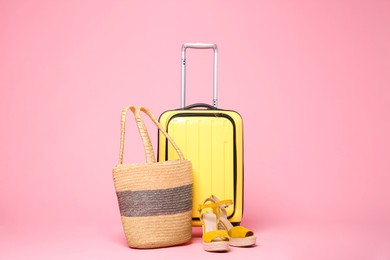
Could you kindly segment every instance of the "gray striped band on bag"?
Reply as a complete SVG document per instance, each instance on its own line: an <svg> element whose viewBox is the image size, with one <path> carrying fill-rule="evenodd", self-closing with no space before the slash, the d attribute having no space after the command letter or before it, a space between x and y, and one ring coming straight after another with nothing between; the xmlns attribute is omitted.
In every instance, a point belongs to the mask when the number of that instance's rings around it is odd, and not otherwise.
<svg viewBox="0 0 390 260"><path fill-rule="evenodd" d="M187 211L192 210L192 184L173 188L154 190L132 191L123 191L117 192L118 199L121 215L127 217L140 217L149 216L166 215L182 213Z"/></svg>

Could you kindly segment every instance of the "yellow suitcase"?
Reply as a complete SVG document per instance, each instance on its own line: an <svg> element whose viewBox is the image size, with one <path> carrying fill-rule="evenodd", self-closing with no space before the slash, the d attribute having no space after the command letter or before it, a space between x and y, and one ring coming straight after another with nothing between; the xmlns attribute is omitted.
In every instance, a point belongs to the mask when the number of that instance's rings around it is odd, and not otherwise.
<svg viewBox="0 0 390 260"><path fill-rule="evenodd" d="M243 141L242 118L236 111L217 109L217 69L218 53L216 44L192 43L185 43L182 47L182 79L181 108L164 112L160 117L159 121L180 148L186 158L192 161L194 179L193 190L193 207L192 211L193 221L193 226L200 226L198 207L207 198L214 194L221 199L233 199L234 205L226 209L230 222L237 225L241 222L243 211ZM206 104L194 104L189 106L185 106L185 92L186 48L194 48L201 49L210 48L214 49L214 93L213 106ZM159 133L158 154L159 161L179 159L174 149L163 135Z"/></svg>

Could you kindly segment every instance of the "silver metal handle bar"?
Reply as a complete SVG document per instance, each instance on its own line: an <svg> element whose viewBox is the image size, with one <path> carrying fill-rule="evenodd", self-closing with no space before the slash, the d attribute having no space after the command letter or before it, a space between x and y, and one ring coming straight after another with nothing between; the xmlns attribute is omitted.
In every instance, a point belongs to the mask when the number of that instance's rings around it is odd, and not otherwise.
<svg viewBox="0 0 390 260"><path fill-rule="evenodd" d="M181 78L181 108L185 108L186 92L186 49L188 48L203 49L213 49L214 51L214 70L213 91L213 100L212 104L216 109L218 105L218 90L217 86L218 80L218 49L216 44L208 43L184 43L182 46L182 55Z"/></svg>

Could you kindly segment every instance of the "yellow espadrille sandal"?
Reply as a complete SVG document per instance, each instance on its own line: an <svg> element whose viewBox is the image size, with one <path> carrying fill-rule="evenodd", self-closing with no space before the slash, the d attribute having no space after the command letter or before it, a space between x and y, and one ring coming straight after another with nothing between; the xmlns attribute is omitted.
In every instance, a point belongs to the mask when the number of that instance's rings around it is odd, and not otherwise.
<svg viewBox="0 0 390 260"><path fill-rule="evenodd" d="M241 247L253 246L256 242L256 237L252 231L244 227L240 226L233 226L227 218L227 213L225 208L233 204L233 200L219 200L216 196L212 195L210 199L211 202L217 204L217 213L219 220L219 228L228 232L229 238L229 242L230 246Z"/></svg>
<svg viewBox="0 0 390 260"><path fill-rule="evenodd" d="M200 219L202 223L202 228L203 232L202 239L203 247L204 251L217 252L229 251L229 236L226 230L219 230L218 227L219 219L216 213L217 211L217 204L210 202L209 198L205 200L204 204L199 206L199 210L201 214Z"/></svg>

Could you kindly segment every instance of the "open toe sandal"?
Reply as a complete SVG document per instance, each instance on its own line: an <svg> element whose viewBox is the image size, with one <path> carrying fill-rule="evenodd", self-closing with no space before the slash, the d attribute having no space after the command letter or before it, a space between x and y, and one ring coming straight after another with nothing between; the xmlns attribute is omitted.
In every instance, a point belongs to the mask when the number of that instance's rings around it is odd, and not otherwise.
<svg viewBox="0 0 390 260"><path fill-rule="evenodd" d="M215 196L213 194L209 200L217 206L217 213L219 220L219 228L228 232L229 238L229 242L230 246L241 247L253 246L256 242L256 237L254 234L254 232L242 226L233 226L227 218L226 206L227 207L233 204L232 200L220 200Z"/></svg>
<svg viewBox="0 0 390 260"><path fill-rule="evenodd" d="M217 210L218 205L210 201L210 199L206 199L203 205L199 205L199 210L201 214L200 219L202 223L202 229L203 231L202 240L204 251L217 252L229 251L229 236L227 231L218 229L219 218L217 213L218 209Z"/></svg>

